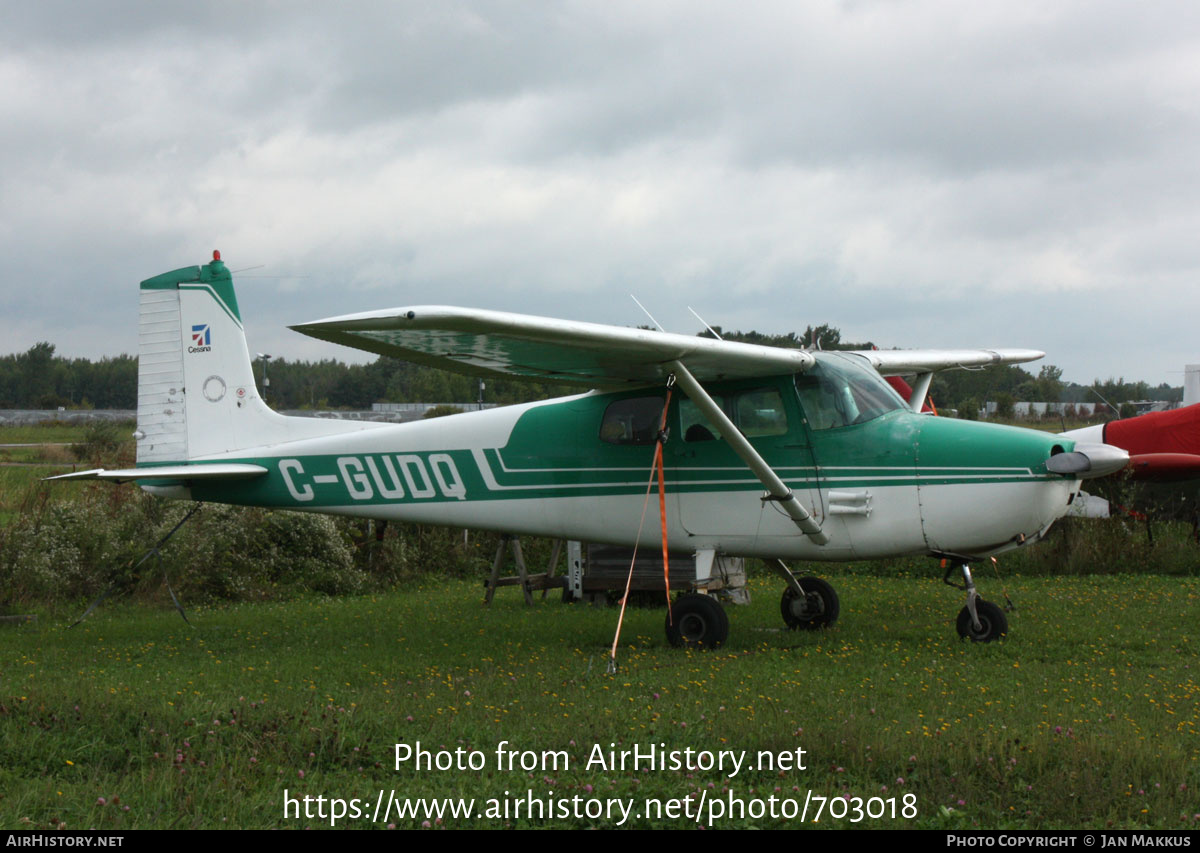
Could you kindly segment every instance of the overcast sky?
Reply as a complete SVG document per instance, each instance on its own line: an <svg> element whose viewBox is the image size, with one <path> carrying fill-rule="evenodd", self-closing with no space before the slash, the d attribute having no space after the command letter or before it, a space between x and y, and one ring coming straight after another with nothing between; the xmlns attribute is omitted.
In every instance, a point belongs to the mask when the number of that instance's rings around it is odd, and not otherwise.
<svg viewBox="0 0 1200 853"><path fill-rule="evenodd" d="M631 292L672 332L696 332L689 304L713 325L778 333L830 322L848 339L902 347L1020 346L1040 349L1075 382L1115 376L1181 385L1183 364L1200 361L1200 4L1189 2L661 2L298 3L22 2L0 2L0 288L5 353L48 339L65 355L96 357L136 351L136 287L141 278L204 261L218 247L235 276L251 348L294 358L369 358L286 330L286 325L341 313L420 304L464 305L627 325L645 323Z"/></svg>

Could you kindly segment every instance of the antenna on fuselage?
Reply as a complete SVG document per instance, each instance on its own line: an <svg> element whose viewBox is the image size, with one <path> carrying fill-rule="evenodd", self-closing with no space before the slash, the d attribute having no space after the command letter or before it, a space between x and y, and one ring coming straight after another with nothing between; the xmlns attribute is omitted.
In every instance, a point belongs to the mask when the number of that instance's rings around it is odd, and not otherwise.
<svg viewBox="0 0 1200 853"><path fill-rule="evenodd" d="M695 310L688 306L688 310L693 314L716 339L723 340L722 336L711 327Z"/></svg>
<svg viewBox="0 0 1200 853"><path fill-rule="evenodd" d="M647 316L658 330L662 332L666 331L634 295L630 293L630 297Z"/></svg>

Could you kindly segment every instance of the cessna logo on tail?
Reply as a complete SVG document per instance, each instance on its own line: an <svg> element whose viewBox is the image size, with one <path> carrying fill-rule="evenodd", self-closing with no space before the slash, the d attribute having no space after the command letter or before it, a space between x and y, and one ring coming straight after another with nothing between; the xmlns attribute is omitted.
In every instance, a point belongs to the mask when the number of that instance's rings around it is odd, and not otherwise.
<svg viewBox="0 0 1200 853"><path fill-rule="evenodd" d="M209 324L199 324L191 326L191 331L193 346L188 347L188 353L206 352L211 351L211 332Z"/></svg>

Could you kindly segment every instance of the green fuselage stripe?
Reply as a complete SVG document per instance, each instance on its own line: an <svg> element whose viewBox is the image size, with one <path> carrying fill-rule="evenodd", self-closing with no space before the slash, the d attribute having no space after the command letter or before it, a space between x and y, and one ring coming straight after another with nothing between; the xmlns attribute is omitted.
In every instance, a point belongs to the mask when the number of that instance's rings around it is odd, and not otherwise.
<svg viewBox="0 0 1200 853"><path fill-rule="evenodd" d="M515 500L643 494L651 471L628 468L578 468L504 469L498 449L477 452L462 450L403 453L371 453L221 460L265 466L269 473L259 478L234 482L193 482L192 495L199 500L305 508L439 502ZM1036 474L1026 468L871 467L790 468L782 466L776 470L785 482L797 489L877 488L1034 482L1061 479L1053 475ZM667 467L666 486L668 493L741 492L762 490L762 486L744 467Z"/></svg>

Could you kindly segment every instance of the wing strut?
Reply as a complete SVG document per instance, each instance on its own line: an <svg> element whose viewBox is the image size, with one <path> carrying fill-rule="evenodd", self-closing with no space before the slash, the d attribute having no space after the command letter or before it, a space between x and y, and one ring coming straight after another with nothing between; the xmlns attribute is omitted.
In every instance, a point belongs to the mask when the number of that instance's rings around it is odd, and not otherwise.
<svg viewBox="0 0 1200 853"><path fill-rule="evenodd" d="M933 372L927 372L919 374L912 387L912 393L908 401L910 409L914 412L920 414L923 408L933 376Z"/></svg>
<svg viewBox="0 0 1200 853"><path fill-rule="evenodd" d="M818 522L812 517L782 480L773 470L686 368L680 360L670 362L670 369L674 372L678 383L689 397L717 429L733 450L740 457L763 484L772 500L777 501L798 527L816 545L825 545L830 541L829 536L823 532Z"/></svg>

